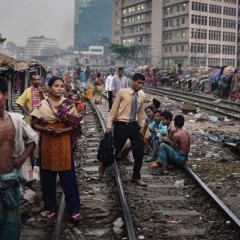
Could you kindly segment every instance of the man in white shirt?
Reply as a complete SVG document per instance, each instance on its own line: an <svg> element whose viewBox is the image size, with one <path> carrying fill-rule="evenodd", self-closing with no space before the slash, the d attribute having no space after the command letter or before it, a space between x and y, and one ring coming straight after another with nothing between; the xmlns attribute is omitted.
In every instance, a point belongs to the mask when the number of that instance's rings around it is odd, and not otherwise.
<svg viewBox="0 0 240 240"><path fill-rule="evenodd" d="M120 89L127 88L128 86L128 81L127 77L123 75L124 71L125 70L121 67L119 67L118 70L118 75L114 76L112 85L113 89L113 97L116 97L116 95Z"/></svg>
<svg viewBox="0 0 240 240"><path fill-rule="evenodd" d="M106 78L105 83L105 90L106 90L108 94L109 106L109 111L110 111L112 107L113 97L113 91L112 93L113 88L112 83L113 83L113 79L115 75L115 70L116 69L112 68L110 70L110 75Z"/></svg>

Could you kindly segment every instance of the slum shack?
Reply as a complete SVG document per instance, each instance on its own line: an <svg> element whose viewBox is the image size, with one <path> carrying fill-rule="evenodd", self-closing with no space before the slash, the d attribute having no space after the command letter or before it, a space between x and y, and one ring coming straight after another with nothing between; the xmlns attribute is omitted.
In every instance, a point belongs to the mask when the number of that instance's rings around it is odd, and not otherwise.
<svg viewBox="0 0 240 240"><path fill-rule="evenodd" d="M6 55L0 53L0 74L2 77L8 81L8 96L7 107L6 107L8 111L12 111L21 112L19 108L15 105L15 103L17 99L23 92L26 88L30 86L30 79L33 73L34 74L39 74L43 80L47 73L47 69L44 64L37 61L28 61L16 59L10 57Z"/></svg>

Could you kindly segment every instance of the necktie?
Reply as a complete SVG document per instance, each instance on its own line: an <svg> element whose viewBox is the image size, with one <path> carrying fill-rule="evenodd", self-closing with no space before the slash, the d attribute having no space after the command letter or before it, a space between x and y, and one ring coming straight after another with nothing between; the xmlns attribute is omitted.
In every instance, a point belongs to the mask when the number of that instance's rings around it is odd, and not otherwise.
<svg viewBox="0 0 240 240"><path fill-rule="evenodd" d="M133 95L131 107L131 112L130 117L131 121L136 121L137 109L137 92L133 93Z"/></svg>

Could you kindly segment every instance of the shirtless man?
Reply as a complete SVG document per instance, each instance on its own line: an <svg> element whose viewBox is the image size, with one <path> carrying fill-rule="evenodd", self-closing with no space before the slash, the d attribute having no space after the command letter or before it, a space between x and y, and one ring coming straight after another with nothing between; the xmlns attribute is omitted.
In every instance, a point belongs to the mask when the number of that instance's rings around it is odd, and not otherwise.
<svg viewBox="0 0 240 240"><path fill-rule="evenodd" d="M171 138L171 139L166 138L168 137L162 137L161 140L165 143L161 143L158 154L157 161L154 162L149 166L153 168L159 167L164 174L168 174L167 164L171 165L180 166L184 164L188 159L188 155L190 148L190 137L188 133L188 132L181 128L184 126L184 117L181 115L177 115L174 119L175 132Z"/></svg>
<svg viewBox="0 0 240 240"><path fill-rule="evenodd" d="M2 198L0 198L0 204L3 209L3 218L0 229L0 240L15 239L20 239L20 229L21 219L19 206L20 202L20 193L19 188L20 184L20 180L16 170L20 168L32 151L37 143L38 139L37 135L25 121L21 118L19 114L6 112L5 109L8 89L8 85L6 81L0 77L0 131L1 135L0 142L0 191ZM6 202L5 194L9 195ZM14 201L10 201L13 197Z"/></svg>

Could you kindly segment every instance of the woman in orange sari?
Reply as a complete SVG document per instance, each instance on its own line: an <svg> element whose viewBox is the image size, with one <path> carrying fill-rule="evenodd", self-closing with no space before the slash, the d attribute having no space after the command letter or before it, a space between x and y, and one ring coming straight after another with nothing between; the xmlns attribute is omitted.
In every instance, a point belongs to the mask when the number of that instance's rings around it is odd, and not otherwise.
<svg viewBox="0 0 240 240"><path fill-rule="evenodd" d="M49 221L55 221L56 217L56 178L58 173L60 179L60 183L65 195L66 206L71 215L71 219L74 221L78 221L82 219L80 213L80 201L73 157L73 144L79 136L80 130L80 121L74 103L69 99L63 97L65 88L64 81L60 78L55 76L50 79L48 84L50 96L48 99L43 100L40 104L31 114L33 121L33 127L41 133L40 150L40 177L44 204L49 213L48 215Z"/></svg>
<svg viewBox="0 0 240 240"><path fill-rule="evenodd" d="M88 84L87 90L81 94L81 100L84 101L88 100L92 101L93 99L93 88L91 84Z"/></svg>

